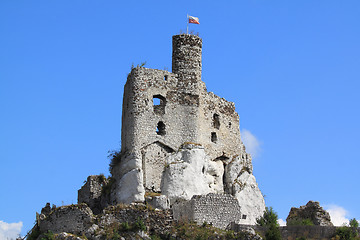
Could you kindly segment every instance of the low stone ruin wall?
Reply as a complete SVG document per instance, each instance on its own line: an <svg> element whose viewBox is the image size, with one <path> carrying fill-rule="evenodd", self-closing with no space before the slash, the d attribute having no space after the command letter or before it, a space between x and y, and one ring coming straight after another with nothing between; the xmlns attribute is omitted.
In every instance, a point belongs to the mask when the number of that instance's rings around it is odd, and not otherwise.
<svg viewBox="0 0 360 240"><path fill-rule="evenodd" d="M44 219L39 221L39 227L41 232L46 232L50 230L51 232L56 233L66 232L78 235L80 235L86 231L87 229L91 227L94 221L93 213L89 207L85 204L80 204L78 205L74 205L62 206L57 208L50 212L48 216L44 216Z"/></svg>
<svg viewBox="0 0 360 240"><path fill-rule="evenodd" d="M307 239L320 240L327 240L333 238L335 234L337 227L331 226L281 226L280 230L283 240L295 240L299 238L304 237ZM247 229L249 227L253 228L257 232L262 236L265 236L266 231L266 227L239 224L231 223L230 229L238 232L239 231ZM358 233L359 231L360 229L358 229Z"/></svg>
<svg viewBox="0 0 360 240"><path fill-rule="evenodd" d="M239 221L241 218L241 213L239 204L236 198L231 195L227 194L217 194L212 193L205 195L197 195L193 196L191 200L177 203L173 204L173 212L175 220L185 220L194 221L200 224L205 222L219 228L225 229L231 222L235 221Z"/></svg>

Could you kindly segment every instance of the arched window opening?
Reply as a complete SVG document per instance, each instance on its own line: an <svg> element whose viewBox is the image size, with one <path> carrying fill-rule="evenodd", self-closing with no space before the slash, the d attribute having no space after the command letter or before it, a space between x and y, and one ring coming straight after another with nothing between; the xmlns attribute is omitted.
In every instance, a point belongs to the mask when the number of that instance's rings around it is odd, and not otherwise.
<svg viewBox="0 0 360 240"><path fill-rule="evenodd" d="M213 115L213 126L214 128L219 129L220 128L220 124L219 115L215 113Z"/></svg>
<svg viewBox="0 0 360 240"><path fill-rule="evenodd" d="M153 98L153 102L154 112L157 114L164 114L165 112L166 98L161 95L154 95Z"/></svg>
<svg viewBox="0 0 360 240"><path fill-rule="evenodd" d="M165 128L165 124L161 121L159 121L157 125L156 132L157 134L162 136L166 134Z"/></svg>
<svg viewBox="0 0 360 240"><path fill-rule="evenodd" d="M214 132L212 132L211 135L211 140L213 143L217 143L218 138L217 140L217 134Z"/></svg>
<svg viewBox="0 0 360 240"><path fill-rule="evenodd" d="M167 81L168 79L168 75L164 75L164 81Z"/></svg>

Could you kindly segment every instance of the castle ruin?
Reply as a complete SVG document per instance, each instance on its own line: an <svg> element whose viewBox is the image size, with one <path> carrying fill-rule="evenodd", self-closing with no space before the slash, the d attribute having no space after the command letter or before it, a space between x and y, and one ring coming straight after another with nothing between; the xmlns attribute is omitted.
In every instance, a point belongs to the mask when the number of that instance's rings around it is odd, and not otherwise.
<svg viewBox="0 0 360 240"><path fill-rule="evenodd" d="M235 111L235 105L207 90L205 84L201 79L202 65L202 39L198 36L187 34L173 35L172 66L172 72L141 67L133 68L129 74L124 89L121 142L121 155L118 162L113 163L112 173L115 183L110 199L113 204L120 203L144 202L146 195L152 193L165 196L169 199L170 205L181 200L189 200L195 195L205 195L209 193L224 194L229 194L235 197L239 202L243 215L248 216L246 223L254 223L256 218L260 216L265 209L264 199L252 174L251 156L246 152L240 136L239 123L239 116Z"/></svg>

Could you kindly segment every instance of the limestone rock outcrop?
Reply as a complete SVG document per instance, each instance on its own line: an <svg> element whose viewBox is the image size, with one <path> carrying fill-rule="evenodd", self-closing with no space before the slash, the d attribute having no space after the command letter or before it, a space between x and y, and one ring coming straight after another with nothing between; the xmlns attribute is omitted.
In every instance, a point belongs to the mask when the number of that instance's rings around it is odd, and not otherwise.
<svg viewBox="0 0 360 240"><path fill-rule="evenodd" d="M265 209L265 202L262 194L259 188L254 175L251 161L251 156L245 152L245 148L243 148L241 154L237 156L226 166L225 171L225 190L236 197L241 207L241 210L243 217L241 221L242 224L256 224L256 219L262 216Z"/></svg>
<svg viewBox="0 0 360 240"><path fill-rule="evenodd" d="M291 209L288 216L286 220L287 224L287 226L294 225L300 225L305 221L311 221L314 225L323 226L333 226L329 213L322 208L318 202L313 201L309 201L305 206L300 206L300 208L294 208L296 207L291 208Z"/></svg>
<svg viewBox="0 0 360 240"><path fill-rule="evenodd" d="M145 202L145 189L143 183L144 179L143 178L144 174L142 166L142 161L141 152L135 151L121 156L120 161L117 165L113 168L112 175L115 181L111 194L110 198L110 202L115 203L122 203L129 204L133 202Z"/></svg>
<svg viewBox="0 0 360 240"><path fill-rule="evenodd" d="M164 162L157 170L160 174L160 186L157 193L165 199L159 206L156 201L160 202L161 198L157 199L146 199L146 201L157 208L164 209L168 208L177 201L190 201L194 195L205 195L210 193L223 194L231 194L237 199L241 208L242 218L233 220L245 224L255 224L258 217L262 216L265 209L265 204L263 196L252 173L252 167L251 156L247 154L244 147L241 148L240 154L231 158L225 157L216 158L212 160L205 150L200 144L190 143L184 143L177 152L169 153ZM120 167L116 168L117 175L120 179L115 185L114 194L117 194L116 199L122 199L121 203L141 202L145 201L145 190L140 182L143 175L143 170L139 168L140 160L139 154L133 153L123 158L119 165ZM165 198L170 200L170 206L168 206ZM133 174L133 178L128 177L129 174Z"/></svg>
<svg viewBox="0 0 360 240"><path fill-rule="evenodd" d="M217 159L214 161L209 159L204 150L201 146L193 144L187 144L182 146L177 153L172 155L167 159L161 189L163 194L167 195L172 203L178 200L189 200L195 195L205 195L209 193L227 193L233 195L238 201L241 208L242 215L241 219L233 219L244 224L256 224L256 218L261 217L265 209L265 204L262 193L259 189L255 178L252 174L252 167L250 155L245 153L245 147L242 154L234 157L230 160L224 158L223 160Z"/></svg>
<svg viewBox="0 0 360 240"><path fill-rule="evenodd" d="M163 194L167 195L172 203L179 199L184 200L190 200L195 195L199 195L211 193L223 193L223 187L222 178L224 170L223 163L220 161L210 161L206 155L203 147L195 144L188 144L183 146L180 150L166 159L166 164L164 169L163 178L161 189Z"/></svg>

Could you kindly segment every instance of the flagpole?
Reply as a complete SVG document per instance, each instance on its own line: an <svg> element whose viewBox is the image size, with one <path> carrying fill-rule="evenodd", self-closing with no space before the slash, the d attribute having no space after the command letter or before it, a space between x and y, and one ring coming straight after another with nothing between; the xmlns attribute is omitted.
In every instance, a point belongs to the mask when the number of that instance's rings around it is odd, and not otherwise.
<svg viewBox="0 0 360 240"><path fill-rule="evenodd" d="M189 15L187 13L187 30L186 34L188 34L188 25L189 22L188 18L189 20Z"/></svg>

